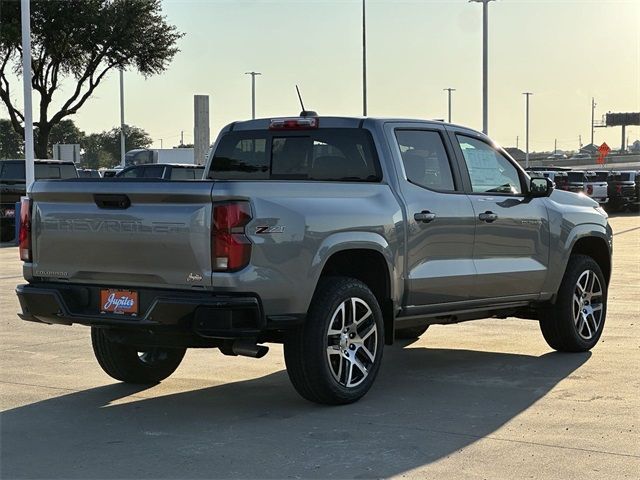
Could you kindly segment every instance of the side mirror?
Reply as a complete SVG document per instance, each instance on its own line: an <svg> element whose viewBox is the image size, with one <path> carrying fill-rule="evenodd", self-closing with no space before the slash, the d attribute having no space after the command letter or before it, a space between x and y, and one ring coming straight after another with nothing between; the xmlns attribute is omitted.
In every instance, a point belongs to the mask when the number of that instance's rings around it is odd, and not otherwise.
<svg viewBox="0 0 640 480"><path fill-rule="evenodd" d="M554 188L554 183L548 178L531 178L529 186L529 197L546 197L550 196Z"/></svg>

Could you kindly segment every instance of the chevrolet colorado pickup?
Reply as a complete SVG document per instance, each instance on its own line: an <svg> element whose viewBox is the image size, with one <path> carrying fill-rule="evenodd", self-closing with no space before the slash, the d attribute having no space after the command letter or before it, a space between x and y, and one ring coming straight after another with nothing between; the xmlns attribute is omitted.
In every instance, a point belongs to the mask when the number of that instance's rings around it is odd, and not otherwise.
<svg viewBox="0 0 640 480"><path fill-rule="evenodd" d="M228 355L264 356L268 343L283 343L286 368L296 390L305 398L325 405L355 402L369 390L380 368L384 347L398 338L417 338L432 324L449 324L486 317L536 319L548 344L557 351L589 351L599 340L605 323L613 237L604 211L588 197L554 189L549 178L530 178L506 152L487 137L468 128L437 122L395 119L319 117L305 111L298 117L233 122L222 130L209 155L203 181L169 181L161 179L67 180L35 182L23 204L20 249L26 283L17 287L22 319L49 324L90 325L95 356L106 373L119 381L150 384L167 378L179 365L188 347L213 347Z"/></svg>

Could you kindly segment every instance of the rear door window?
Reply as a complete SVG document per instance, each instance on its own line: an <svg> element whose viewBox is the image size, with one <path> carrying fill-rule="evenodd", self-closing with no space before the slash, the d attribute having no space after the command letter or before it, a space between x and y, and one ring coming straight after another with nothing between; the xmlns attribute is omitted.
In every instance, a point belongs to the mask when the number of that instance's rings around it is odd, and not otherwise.
<svg viewBox="0 0 640 480"><path fill-rule="evenodd" d="M406 175L408 181L422 187L443 191L454 191L455 187L449 159L441 136L437 131L415 130L397 130L396 135Z"/></svg>
<svg viewBox="0 0 640 480"><path fill-rule="evenodd" d="M192 180L201 179L203 172L203 168L187 168L175 167L171 169L171 180Z"/></svg>
<svg viewBox="0 0 640 480"><path fill-rule="evenodd" d="M163 166L146 166L148 167L144 167L143 179L144 178L162 178L163 176L164 171L165 167Z"/></svg>

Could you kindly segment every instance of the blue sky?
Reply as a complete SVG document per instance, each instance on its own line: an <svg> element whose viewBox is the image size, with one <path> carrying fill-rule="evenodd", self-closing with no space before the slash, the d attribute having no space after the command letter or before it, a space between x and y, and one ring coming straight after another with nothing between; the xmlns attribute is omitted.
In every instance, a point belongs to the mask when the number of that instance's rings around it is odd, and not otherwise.
<svg viewBox="0 0 640 480"><path fill-rule="evenodd" d="M257 116L296 115L299 110L294 84L300 85L307 107L326 115L359 115L361 111L361 0L165 0L162 5L167 19L187 35L180 41L181 51L165 74L147 79L132 72L126 74L126 121L148 130L158 148L162 137L165 148L178 143L181 129L188 143L193 137L193 94L211 95L212 139L225 123L250 117L250 80L243 72L254 70L264 73L257 80ZM531 147L536 150L551 150L557 137L559 149L577 149L579 135L588 144L591 96L596 96L598 117L608 111L640 111L640 0L558 1L499 0L490 4L490 107L489 134L506 147L524 143L524 91L535 92L531 100ZM452 121L481 129L481 5L461 0L368 0L369 116L446 118L446 87L455 87ZM117 74L112 75L74 120L86 131L106 130L119 123ZM621 129L596 129L596 144L605 141L618 149ZM628 129L632 140L640 136L640 126Z"/></svg>

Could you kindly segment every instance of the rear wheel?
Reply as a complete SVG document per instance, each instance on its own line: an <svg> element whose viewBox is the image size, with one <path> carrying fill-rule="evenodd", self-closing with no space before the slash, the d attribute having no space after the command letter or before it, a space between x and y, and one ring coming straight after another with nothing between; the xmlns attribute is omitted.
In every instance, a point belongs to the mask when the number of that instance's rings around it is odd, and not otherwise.
<svg viewBox="0 0 640 480"><path fill-rule="evenodd" d="M127 383L140 384L155 384L170 376L180 364L187 349L182 348L168 348L154 347L142 349L122 344L110 339L106 330L92 327L91 332L93 349L96 359L104 371L113 378Z"/></svg>
<svg viewBox="0 0 640 480"><path fill-rule="evenodd" d="M383 355L384 337L382 314L376 298L365 284L357 280L343 277L326 277L320 281L304 324L289 336L284 345L285 360L290 380L300 395L313 402L325 404L345 404L357 401L370 389L378 372Z"/></svg>
<svg viewBox="0 0 640 480"><path fill-rule="evenodd" d="M395 338L401 340L412 340L418 338L426 332L430 325L426 325L424 326L420 326L398 329L395 333Z"/></svg>
<svg viewBox="0 0 640 480"><path fill-rule="evenodd" d="M540 325L544 338L551 347L558 351L575 352L581 352L589 350L596 345L602 333L606 317L607 295L607 286L599 265L590 257L583 255L571 255L569 262L559 290L556 303L549 308L540 321Z"/></svg>

